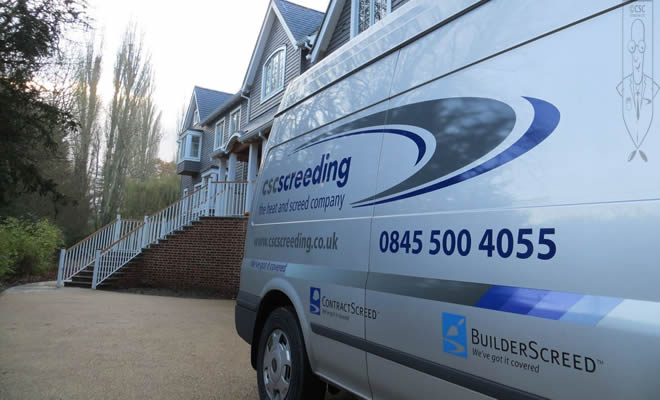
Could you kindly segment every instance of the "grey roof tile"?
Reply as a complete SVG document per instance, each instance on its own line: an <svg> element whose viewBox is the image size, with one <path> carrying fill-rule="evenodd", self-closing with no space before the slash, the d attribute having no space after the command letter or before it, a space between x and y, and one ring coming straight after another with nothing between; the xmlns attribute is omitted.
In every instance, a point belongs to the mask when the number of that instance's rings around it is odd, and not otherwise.
<svg viewBox="0 0 660 400"><path fill-rule="evenodd" d="M312 34L319 28L323 19L324 13L289 2L285 0L274 0L293 35L297 42Z"/></svg>
<svg viewBox="0 0 660 400"><path fill-rule="evenodd" d="M200 117L200 122L204 120L216 109L230 98L233 96L231 94L195 86L194 90L197 100Z"/></svg>

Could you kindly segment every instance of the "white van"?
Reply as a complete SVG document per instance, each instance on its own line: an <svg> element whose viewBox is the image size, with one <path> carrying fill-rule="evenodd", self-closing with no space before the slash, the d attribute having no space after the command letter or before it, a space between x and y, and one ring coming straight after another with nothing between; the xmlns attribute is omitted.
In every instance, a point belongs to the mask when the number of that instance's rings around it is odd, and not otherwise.
<svg viewBox="0 0 660 400"><path fill-rule="evenodd" d="M251 346L261 399L317 399L327 382L365 399L660 399L660 118L652 118L660 76L654 77L655 43L660 27L652 27L660 8L651 1L580 0L527 1L413 0L300 77L288 88L275 122L251 212L236 310L237 331Z"/></svg>

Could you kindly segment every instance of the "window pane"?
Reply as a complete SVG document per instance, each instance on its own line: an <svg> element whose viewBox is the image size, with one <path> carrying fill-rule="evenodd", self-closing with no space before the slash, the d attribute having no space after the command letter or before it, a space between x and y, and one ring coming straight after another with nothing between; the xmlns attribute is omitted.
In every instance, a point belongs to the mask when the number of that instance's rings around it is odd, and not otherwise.
<svg viewBox="0 0 660 400"><path fill-rule="evenodd" d="M279 72L279 59L278 57L279 53L276 53L271 60L272 65L271 76L270 74L271 88L271 93L276 89L277 85L277 76Z"/></svg>
<svg viewBox="0 0 660 400"><path fill-rule="evenodd" d="M273 59L269 60L266 66L264 77L264 96L267 96L271 91L271 87L272 65L272 60Z"/></svg>
<svg viewBox="0 0 660 400"><path fill-rule="evenodd" d="M186 137L184 137L180 140L179 147L179 159L182 160L185 156L185 149Z"/></svg>
<svg viewBox="0 0 660 400"><path fill-rule="evenodd" d="M390 0L375 0L374 5L374 21L376 22L380 20L386 16L388 7L388 1Z"/></svg>
<svg viewBox="0 0 660 400"><path fill-rule="evenodd" d="M240 122L239 117L239 111L235 111L237 112L232 113L230 117L230 134L232 134L238 131Z"/></svg>
<svg viewBox="0 0 660 400"><path fill-rule="evenodd" d="M276 83L275 88L278 89L282 87L283 85L284 63L284 51L280 51L277 55L277 60L278 70L276 75L275 78Z"/></svg>
<svg viewBox="0 0 660 400"><path fill-rule="evenodd" d="M198 158L199 157L200 137L198 136L193 136L191 142L190 157L194 158Z"/></svg>
<svg viewBox="0 0 660 400"><path fill-rule="evenodd" d="M216 125L215 131L214 146L216 148L220 147L222 144L222 136L224 129L224 121Z"/></svg>
<svg viewBox="0 0 660 400"><path fill-rule="evenodd" d="M358 33L360 33L367 29L370 25L370 6L371 0L359 0L358 17Z"/></svg>

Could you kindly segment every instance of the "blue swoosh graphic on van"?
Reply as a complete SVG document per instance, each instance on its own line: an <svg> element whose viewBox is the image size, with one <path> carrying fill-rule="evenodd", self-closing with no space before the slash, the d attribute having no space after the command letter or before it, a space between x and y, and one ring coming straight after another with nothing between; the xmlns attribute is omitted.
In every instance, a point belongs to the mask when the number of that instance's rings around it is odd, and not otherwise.
<svg viewBox="0 0 660 400"><path fill-rule="evenodd" d="M494 285L474 305L475 307L554 320L558 320L591 326L595 326L621 303L624 299L604 296L595 296L564 292Z"/></svg>
<svg viewBox="0 0 660 400"><path fill-rule="evenodd" d="M313 143L296 148L292 154L296 153L302 150L324 143L335 140L358 135L381 133L387 133L399 135L409 138L417 145L418 151L417 159L415 165L417 165L423 158L426 152L426 144L422 137L412 132L400 129L382 128L384 129L374 129L359 131L331 137L327 139L320 140Z"/></svg>
<svg viewBox="0 0 660 400"><path fill-rule="evenodd" d="M497 155L481 164L455 176L415 190L386 199L360 204L360 202L352 203L355 208L383 204L414 197L445 188L476 177L502 166L514 160L523 155L541 143L555 130L559 123L560 119L560 112L555 106L548 102L539 99L528 97L523 97L530 102L534 110L534 118L528 130L514 143L509 147Z"/></svg>

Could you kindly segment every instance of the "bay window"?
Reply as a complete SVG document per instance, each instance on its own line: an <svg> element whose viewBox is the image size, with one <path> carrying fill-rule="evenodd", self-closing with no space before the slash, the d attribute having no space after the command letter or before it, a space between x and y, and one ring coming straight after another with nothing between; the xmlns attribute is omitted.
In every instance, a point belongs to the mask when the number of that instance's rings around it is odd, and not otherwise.
<svg viewBox="0 0 660 400"><path fill-rule="evenodd" d="M201 149L201 135L199 132L189 131L181 136L178 142L179 144L179 162L186 161L200 161Z"/></svg>

